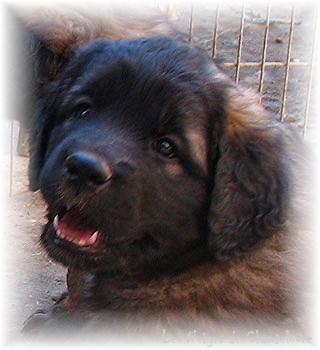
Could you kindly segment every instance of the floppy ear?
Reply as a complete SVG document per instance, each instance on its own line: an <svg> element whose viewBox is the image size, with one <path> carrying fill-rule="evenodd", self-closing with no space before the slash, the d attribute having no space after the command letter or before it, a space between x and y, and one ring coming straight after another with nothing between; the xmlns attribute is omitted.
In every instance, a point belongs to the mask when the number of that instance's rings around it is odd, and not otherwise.
<svg viewBox="0 0 320 350"><path fill-rule="evenodd" d="M51 115L50 110L50 98L45 101L47 103L42 103L38 110L35 114L33 120L33 125L30 131L30 153L28 173L29 179L29 186L30 190L35 191L39 189L39 179L41 170L44 163L44 159L47 148L48 141L50 136L50 132L52 128L54 123L54 119Z"/></svg>
<svg viewBox="0 0 320 350"><path fill-rule="evenodd" d="M267 113L258 103L250 101L249 97L237 90L237 88L233 88L227 99L227 124L219 143L219 157L216 165L214 182L209 213L209 232L208 241L210 249L217 260L223 260L233 256L241 255L261 240L271 236L284 225L288 200L290 176L286 161L284 135L284 130L282 124L270 119Z"/></svg>
<svg viewBox="0 0 320 350"><path fill-rule="evenodd" d="M35 25L28 25L19 15L12 11L16 34L18 39L19 53L22 57L18 63L22 66L16 69L19 73L22 69L24 77L21 94L25 98L24 109L24 114L19 119L20 123L30 130L30 150L29 173L29 188L35 192L39 187L39 176L43 161L44 154L46 149L46 144L49 133L50 127L48 119L48 108L44 106L47 105L49 100L44 103L39 102L43 97L50 95L55 88L55 82L62 69L67 63L74 52L70 49L67 53L59 51L60 40L46 40L45 33L45 26L40 20L37 29ZM17 80L21 81L20 75ZM42 103L43 107L38 108ZM55 31L50 27L50 31ZM44 28L41 30L42 25Z"/></svg>

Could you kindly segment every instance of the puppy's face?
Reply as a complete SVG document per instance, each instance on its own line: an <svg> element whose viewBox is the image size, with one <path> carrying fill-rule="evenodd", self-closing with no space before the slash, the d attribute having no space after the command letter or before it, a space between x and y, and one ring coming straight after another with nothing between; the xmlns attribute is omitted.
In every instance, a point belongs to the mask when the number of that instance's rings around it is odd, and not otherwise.
<svg viewBox="0 0 320 350"><path fill-rule="evenodd" d="M81 51L70 64L52 95L45 103L45 111L41 111L43 128L42 132L43 162L39 178L40 188L49 208L49 220L41 239L50 255L64 264L108 270L126 269L132 271L150 270L171 263L180 256L191 261L197 257L189 257L192 248L203 246L207 222L204 217L208 204L211 170L210 159L212 155L211 146L213 136L209 133L214 125L219 128L221 116L219 110L212 112L212 99L215 106L221 105L223 97L218 91L208 99L207 75L207 59L190 49L164 39L154 39L112 43L101 41Z"/></svg>
<svg viewBox="0 0 320 350"><path fill-rule="evenodd" d="M52 257L66 265L84 269L140 274L183 268L208 258L222 259L241 254L278 230L284 222L287 199L288 179L284 152L282 127L268 119L263 109L252 103L225 79L207 56L197 50L164 38L112 42L100 41L76 52L49 97L44 100L37 116L37 127L32 139L30 177L32 189L39 187L48 205L48 221L41 238L42 243Z"/></svg>

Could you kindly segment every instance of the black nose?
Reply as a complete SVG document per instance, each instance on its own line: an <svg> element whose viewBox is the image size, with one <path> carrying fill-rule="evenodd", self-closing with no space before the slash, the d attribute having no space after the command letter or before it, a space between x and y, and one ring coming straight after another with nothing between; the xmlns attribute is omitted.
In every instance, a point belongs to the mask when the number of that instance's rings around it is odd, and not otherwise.
<svg viewBox="0 0 320 350"><path fill-rule="evenodd" d="M83 184L97 187L102 185L111 179L112 175L111 169L107 163L96 156L92 154L84 152L79 152L71 155L67 157L65 163L67 171L68 177L68 181L73 182L77 182Z"/></svg>

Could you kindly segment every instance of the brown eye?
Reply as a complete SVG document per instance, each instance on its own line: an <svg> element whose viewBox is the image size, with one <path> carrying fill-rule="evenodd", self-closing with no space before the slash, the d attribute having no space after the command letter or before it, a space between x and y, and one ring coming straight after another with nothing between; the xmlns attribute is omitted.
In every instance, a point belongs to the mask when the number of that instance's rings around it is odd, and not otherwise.
<svg viewBox="0 0 320 350"><path fill-rule="evenodd" d="M154 146L156 151L165 157L170 158L172 158L176 156L176 146L174 142L170 139L166 137L165 137L158 139Z"/></svg>

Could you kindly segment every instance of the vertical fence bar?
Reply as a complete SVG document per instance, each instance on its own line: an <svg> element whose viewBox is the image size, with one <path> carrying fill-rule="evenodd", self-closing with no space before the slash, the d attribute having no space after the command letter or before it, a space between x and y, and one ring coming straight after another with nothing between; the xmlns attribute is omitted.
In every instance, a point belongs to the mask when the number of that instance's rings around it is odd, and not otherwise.
<svg viewBox="0 0 320 350"><path fill-rule="evenodd" d="M236 63L235 82L238 83L240 79L240 66L242 49L243 39L244 26L245 8L245 3L243 2L242 6L242 10L240 26L240 30L238 43L237 58Z"/></svg>
<svg viewBox="0 0 320 350"><path fill-rule="evenodd" d="M319 3L317 2L315 6L315 26L314 30L313 43L312 50L310 67L309 76L309 80L308 84L307 93L306 106L304 116L302 135L304 139L306 134L308 118L309 114L310 102L312 86L314 69L315 58L317 38L318 38L318 23L319 7Z"/></svg>
<svg viewBox="0 0 320 350"><path fill-rule="evenodd" d="M218 0L217 2L215 18L214 30L213 34L212 51L212 58L214 58L216 57L217 45L218 32L219 26L219 19L220 5Z"/></svg>
<svg viewBox="0 0 320 350"><path fill-rule="evenodd" d="M11 121L10 126L10 161L9 184L9 196L11 197L13 193L13 167L14 149L14 121Z"/></svg>
<svg viewBox="0 0 320 350"><path fill-rule="evenodd" d="M288 83L290 64L291 54L293 31L295 16L295 5L292 5L291 16L288 44L287 53L285 73L285 77L284 81L283 90L282 102L280 116L280 121L283 122L285 118L286 108L287 93Z"/></svg>
<svg viewBox="0 0 320 350"><path fill-rule="evenodd" d="M192 2L191 7L190 17L189 30L189 35L188 42L190 43L192 42L193 34L193 30L194 14L194 5Z"/></svg>
<svg viewBox="0 0 320 350"><path fill-rule="evenodd" d="M262 99L263 86L264 82L265 70L265 66L267 50L267 46L269 34L270 22L270 4L269 2L267 6L266 21L266 26L264 35L263 50L262 55L261 68L259 82L259 86L258 91L260 95L260 103Z"/></svg>

